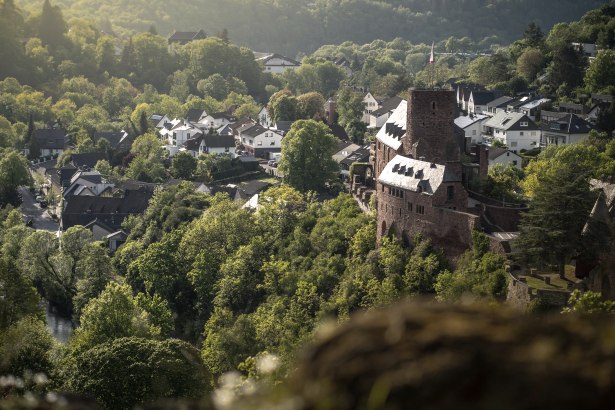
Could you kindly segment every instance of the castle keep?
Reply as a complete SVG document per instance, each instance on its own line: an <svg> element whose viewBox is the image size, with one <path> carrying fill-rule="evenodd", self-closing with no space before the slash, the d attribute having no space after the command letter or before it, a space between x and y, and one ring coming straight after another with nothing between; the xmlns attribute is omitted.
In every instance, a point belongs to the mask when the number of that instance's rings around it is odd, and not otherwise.
<svg viewBox="0 0 615 410"><path fill-rule="evenodd" d="M450 254L459 254L470 246L472 229L480 225L480 216L470 213L468 206L468 194L463 184L461 157L465 137L455 132L454 122L456 107L454 91L410 89L407 103L402 102L379 132L377 136L371 161L374 169L374 185L377 202L378 215L377 238L393 233L408 243L415 234L420 233L430 238Z"/></svg>

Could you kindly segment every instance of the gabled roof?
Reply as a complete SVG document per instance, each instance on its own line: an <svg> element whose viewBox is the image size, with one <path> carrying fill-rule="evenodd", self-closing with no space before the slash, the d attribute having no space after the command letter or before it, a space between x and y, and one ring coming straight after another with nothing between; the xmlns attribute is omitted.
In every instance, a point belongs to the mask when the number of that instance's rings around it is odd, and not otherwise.
<svg viewBox="0 0 615 410"><path fill-rule="evenodd" d="M484 125L487 127L496 129L509 131L526 130L537 130L539 129L535 123L526 115L522 113L506 112L501 111L488 120ZM527 126L521 126L521 122L527 122Z"/></svg>
<svg viewBox="0 0 615 410"><path fill-rule="evenodd" d="M228 125L230 129L234 132L240 128L248 124L256 124L256 121L255 121L250 118L244 117L237 120L237 121L233 123Z"/></svg>
<svg viewBox="0 0 615 410"><path fill-rule="evenodd" d="M547 131L558 132L568 134L588 134L594 127L588 122L577 115L569 113L558 119L542 124L542 130Z"/></svg>
<svg viewBox="0 0 615 410"><path fill-rule="evenodd" d="M394 111L385 124L379 131L376 136L377 140L381 142L395 150L399 149L402 143L401 140L405 135L407 118L407 103L404 99Z"/></svg>
<svg viewBox="0 0 615 410"><path fill-rule="evenodd" d="M282 131L283 133L287 133L290 129L291 128L294 121L277 121L275 124L275 126L278 131Z"/></svg>
<svg viewBox="0 0 615 410"><path fill-rule="evenodd" d="M122 131L110 132L95 132L92 139L95 145L101 139L106 139L110 143L113 148L117 148L121 144L129 139L128 133L123 130Z"/></svg>
<svg viewBox="0 0 615 410"><path fill-rule="evenodd" d="M455 118L454 122L459 128L464 129L474 124L483 120L489 116L482 114L472 114L474 115L463 116L463 115L456 118Z"/></svg>
<svg viewBox="0 0 615 410"><path fill-rule="evenodd" d="M343 127L338 124L327 124L327 125L331 131L331 133L341 141L346 141L349 139L348 135L346 131Z"/></svg>
<svg viewBox="0 0 615 410"><path fill-rule="evenodd" d="M485 105L490 102L494 100L495 96L495 93L491 91L471 91L471 95L474 103L476 105Z"/></svg>
<svg viewBox="0 0 615 410"><path fill-rule="evenodd" d="M38 129L33 131L32 137L37 139L39 144L40 149L67 149L69 141L66 131L62 129L58 128L48 128L46 129Z"/></svg>
<svg viewBox="0 0 615 410"><path fill-rule="evenodd" d="M368 162L370 154L370 150L369 146L365 146L356 150L348 156L339 162L344 166L349 167L356 162Z"/></svg>
<svg viewBox="0 0 615 410"><path fill-rule="evenodd" d="M245 135L244 134L248 136L253 137L260 135L266 132L270 132L275 133L279 135L279 132L269 129L263 127L259 124L257 124L245 130L241 131L242 135Z"/></svg>
<svg viewBox="0 0 615 410"><path fill-rule="evenodd" d="M96 218L111 227L114 231L119 230L122 222L126 216L133 214L140 214L145 211L152 193L145 190L130 190L125 192L124 197L120 198L111 197L73 196L66 199L62 213L62 229L65 230L76 225L86 225Z"/></svg>
<svg viewBox="0 0 615 410"><path fill-rule="evenodd" d="M506 106L510 101L514 100L514 98L512 97L506 96L502 96L492 101L487 103L487 107L498 108Z"/></svg>
<svg viewBox="0 0 615 410"><path fill-rule="evenodd" d="M401 155L397 155L385 166L378 179L380 183L412 191L433 195L443 182L457 182L458 180L454 173L449 172L446 165L436 164L406 157Z"/></svg>
<svg viewBox="0 0 615 410"><path fill-rule="evenodd" d="M230 125L231 124L226 124L217 129L217 133L221 135L233 135L233 130Z"/></svg>
<svg viewBox="0 0 615 410"><path fill-rule="evenodd" d="M395 110L404 99L398 96L394 96L382 102L382 104L380 108L372 112L371 115L375 116L376 118Z"/></svg>
<svg viewBox="0 0 615 410"><path fill-rule="evenodd" d="M513 152L508 150L507 148L499 147L490 147L488 151L488 157L490 161L492 161L505 154L508 153L517 157L521 158L521 157Z"/></svg>
<svg viewBox="0 0 615 410"><path fill-rule="evenodd" d="M190 108L186 114L186 121L191 122L198 122L201 118L201 116L206 112L203 110L195 108Z"/></svg>
<svg viewBox="0 0 615 410"><path fill-rule="evenodd" d="M270 54L269 54L263 57L258 58L255 60L263 62L264 65L269 65L271 64L267 64L270 60L275 59L281 59L289 63L290 64L283 64L281 65L288 66L300 66L301 63L297 61L282 55L276 53Z"/></svg>
<svg viewBox="0 0 615 410"><path fill-rule="evenodd" d="M93 169L98 161L103 160L108 160L107 155L104 153L94 152L96 153L87 153L71 154L71 158L70 162L76 167L82 169L87 169L85 170Z"/></svg>
<svg viewBox="0 0 615 410"><path fill-rule="evenodd" d="M192 32L175 31L169 36L168 41L171 42L182 42L196 40L200 39L204 39L207 37L204 31L202 29L196 32Z"/></svg>
<svg viewBox="0 0 615 410"><path fill-rule="evenodd" d="M106 231L112 234L115 230L101 220L100 221L97 217L87 224L83 226L85 227L83 228L92 229L93 227L94 226L98 226L102 228Z"/></svg>
<svg viewBox="0 0 615 410"><path fill-rule="evenodd" d="M210 148L228 148L235 147L235 140L234 136L230 135L210 134L205 134L203 137L206 146Z"/></svg>

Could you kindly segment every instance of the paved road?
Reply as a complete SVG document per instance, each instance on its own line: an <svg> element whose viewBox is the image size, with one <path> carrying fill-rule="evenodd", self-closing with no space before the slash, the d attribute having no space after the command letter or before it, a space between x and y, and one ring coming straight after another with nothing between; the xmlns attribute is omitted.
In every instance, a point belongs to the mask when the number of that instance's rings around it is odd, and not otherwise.
<svg viewBox="0 0 615 410"><path fill-rule="evenodd" d="M20 187L19 190L22 196L23 200L21 207L22 215L23 213L25 220L32 219L34 223L34 228L38 230L45 230L55 232L58 230L58 224L47 214L46 209L41 208L36 202L35 198L28 189L27 187Z"/></svg>

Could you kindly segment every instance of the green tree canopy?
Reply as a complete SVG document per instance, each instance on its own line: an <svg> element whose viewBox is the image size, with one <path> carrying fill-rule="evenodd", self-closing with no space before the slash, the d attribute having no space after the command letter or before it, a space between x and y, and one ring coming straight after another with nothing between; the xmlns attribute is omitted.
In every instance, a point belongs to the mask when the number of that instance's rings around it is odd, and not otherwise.
<svg viewBox="0 0 615 410"><path fill-rule="evenodd" d="M311 190L320 191L324 189L326 183L332 179L339 167L332 157L335 152L338 140L331 134L329 129L324 124L311 120L301 120L295 122L282 142L282 158L279 166L286 182L303 192Z"/></svg>

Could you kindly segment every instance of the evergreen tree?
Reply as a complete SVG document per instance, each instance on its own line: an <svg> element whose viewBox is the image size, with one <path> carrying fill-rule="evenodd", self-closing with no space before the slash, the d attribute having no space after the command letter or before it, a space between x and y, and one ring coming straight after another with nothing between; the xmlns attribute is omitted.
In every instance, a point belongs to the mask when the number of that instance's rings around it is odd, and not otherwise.
<svg viewBox="0 0 615 410"><path fill-rule="evenodd" d="M157 29L156 29L155 25L151 24L148 30L149 33L153 35L158 35Z"/></svg>
<svg viewBox="0 0 615 410"><path fill-rule="evenodd" d="M29 146L31 142L32 138L35 128L34 122L32 113L31 115L30 113L28 124L27 132L24 139L24 145Z"/></svg>
<svg viewBox="0 0 615 410"><path fill-rule="evenodd" d="M527 262L540 266L544 266L545 262L558 264L560 275L563 277L565 264L575 253L581 241L582 230L587 221L594 198L590 190L588 172L584 172L575 166L560 166L558 171L544 176L536 189L534 199L528 212L522 214L520 226L520 235L516 243L520 250L519 254Z"/></svg>
<svg viewBox="0 0 615 410"><path fill-rule="evenodd" d="M49 46L50 50L54 50L66 44L65 34L67 30L67 26L62 15L61 9L57 6L52 6L49 0L45 0L40 18L38 33L38 35L44 45Z"/></svg>
<svg viewBox="0 0 615 410"><path fill-rule="evenodd" d="M136 60L134 46L132 37L130 37L123 50L120 59L120 68L124 74L128 75L128 74L132 73L135 69L136 64Z"/></svg>
<svg viewBox="0 0 615 410"><path fill-rule="evenodd" d="M539 48L543 46L545 38L543 33L539 25L534 22L530 22L527 28L524 33L524 40L527 46L532 47Z"/></svg>
<svg viewBox="0 0 615 410"><path fill-rule="evenodd" d="M140 129L141 135L146 133L148 130L149 126L147 118L145 111L142 111L139 119Z"/></svg>

